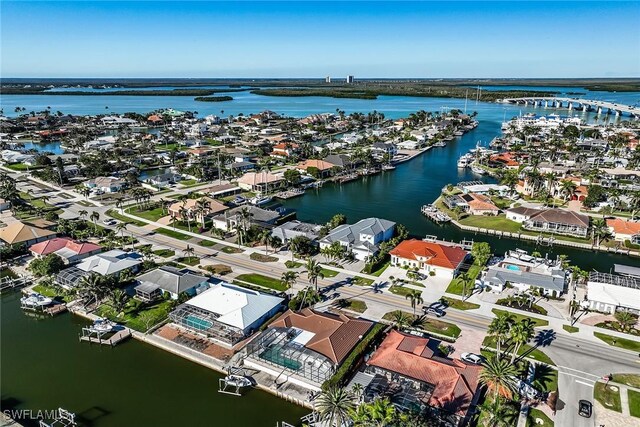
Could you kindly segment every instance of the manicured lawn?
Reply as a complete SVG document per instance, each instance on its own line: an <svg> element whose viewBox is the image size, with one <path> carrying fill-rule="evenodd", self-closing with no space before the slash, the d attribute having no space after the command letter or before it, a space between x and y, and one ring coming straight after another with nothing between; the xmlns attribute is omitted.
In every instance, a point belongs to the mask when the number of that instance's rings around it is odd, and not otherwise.
<svg viewBox="0 0 640 427"><path fill-rule="evenodd" d="M222 264L216 264L212 265L207 265L203 267L206 270L214 274L220 275L224 275L228 274L232 272L232 268L230 266Z"/></svg>
<svg viewBox="0 0 640 427"><path fill-rule="evenodd" d="M174 250L166 249L161 249L159 250L153 251L154 254L165 258L171 257L175 255L175 251Z"/></svg>
<svg viewBox="0 0 640 427"><path fill-rule="evenodd" d="M235 254L245 252L241 249L236 247L228 246L224 246L219 250L221 251L228 254Z"/></svg>
<svg viewBox="0 0 640 427"><path fill-rule="evenodd" d="M163 228L159 227L159 228L155 229L155 232L166 236L181 240L187 240L191 239L191 236L186 235L178 231Z"/></svg>
<svg viewBox="0 0 640 427"><path fill-rule="evenodd" d="M622 412L621 402L619 389L616 386L610 385L605 386L605 383L599 382L595 384L594 393L594 398L604 406L604 407L617 412ZM615 386L615 390L613 389Z"/></svg>
<svg viewBox="0 0 640 427"><path fill-rule="evenodd" d="M98 316L106 317L113 321L120 323L135 330L145 333L147 329L164 320L168 317L168 313L173 309L174 302L169 300L156 302L150 305L134 299L131 299L127 304L123 313L115 313L111 307L106 303L100 306L97 310ZM149 317L148 322L144 317ZM142 313L150 313L145 315Z"/></svg>
<svg viewBox="0 0 640 427"><path fill-rule="evenodd" d="M575 333L579 331L579 328L574 326L568 325L563 325L563 329L568 332L571 333Z"/></svg>
<svg viewBox="0 0 640 427"><path fill-rule="evenodd" d="M503 215L494 216L470 215L458 221L460 223L467 226L472 226L481 228L490 229L508 232L516 233L521 229L521 224L508 219Z"/></svg>
<svg viewBox="0 0 640 427"><path fill-rule="evenodd" d="M631 416L640 418L640 392L633 390L628 390L628 397L630 414Z"/></svg>
<svg viewBox="0 0 640 427"><path fill-rule="evenodd" d="M390 261L388 261L386 262L376 270L368 274L378 277L390 266Z"/></svg>
<svg viewBox="0 0 640 427"><path fill-rule="evenodd" d="M527 422L526 427L553 427L554 423L546 414L541 411L537 409L531 408L527 417ZM536 420L542 420L542 423L540 423Z"/></svg>
<svg viewBox="0 0 640 427"><path fill-rule="evenodd" d="M551 365L555 365L551 358L539 349L532 349L531 345L526 344L521 346L518 352L518 355L521 356L526 354L526 357ZM483 346L492 349L496 349L496 342L495 337L487 336L483 341ZM507 342L506 348L504 344L501 349L502 354L504 354L506 349L508 352L510 349Z"/></svg>
<svg viewBox="0 0 640 427"><path fill-rule="evenodd" d="M302 267L303 264L301 263L289 260L285 262L285 266L290 269L294 269L297 268Z"/></svg>
<svg viewBox="0 0 640 427"><path fill-rule="evenodd" d="M458 295L463 295L463 289L462 282L458 276L451 281L446 290L446 292ZM468 270L467 274L475 280L475 279L481 271L483 267L475 264L473 264ZM472 284L467 286L467 293L471 292L474 285Z"/></svg>
<svg viewBox="0 0 640 427"><path fill-rule="evenodd" d="M151 221L156 221L166 215L166 211L159 207L153 209L147 210L138 210L136 206L127 209L127 213L144 218Z"/></svg>
<svg viewBox="0 0 640 427"><path fill-rule="evenodd" d="M111 209L106 212L106 214L110 217L125 223L130 223L133 225L140 227L147 225L147 223L133 219L130 218L120 214L120 213L115 210Z"/></svg>
<svg viewBox="0 0 640 427"><path fill-rule="evenodd" d="M612 381L631 386L636 388L640 388L640 374L614 374Z"/></svg>
<svg viewBox="0 0 640 427"><path fill-rule="evenodd" d="M536 314L547 315L547 311L543 308L536 304L532 304L530 308L528 305L520 306L518 304L515 300L511 300L507 298L501 298L496 301L496 304L508 307L530 312Z"/></svg>
<svg viewBox="0 0 640 427"><path fill-rule="evenodd" d="M455 324L439 320L429 317L427 317L425 321L418 326L413 326L417 329L420 329L429 332L450 337L454 339L458 338L461 332L460 328ZM386 313L383 317L383 319L389 321L393 321L394 311ZM421 316L415 316L410 312L403 311L412 322Z"/></svg>
<svg viewBox="0 0 640 427"><path fill-rule="evenodd" d="M286 289L282 282L278 279L265 276L260 274L253 273L251 274L242 274L236 277L235 280L246 282L253 284L280 291L285 291Z"/></svg>
<svg viewBox="0 0 640 427"><path fill-rule="evenodd" d="M373 279L364 278L359 276L357 276L353 278L352 282L354 285L363 286L369 286L373 284Z"/></svg>
<svg viewBox="0 0 640 427"><path fill-rule="evenodd" d="M546 365L538 364L536 367L535 377L534 378L533 385L538 389L542 391L550 392L558 390L558 371Z"/></svg>
<svg viewBox="0 0 640 427"><path fill-rule="evenodd" d="M255 252L250 254L250 259L261 262L265 263L270 262L277 262L279 258L271 256Z"/></svg>
<svg viewBox="0 0 640 427"><path fill-rule="evenodd" d="M338 302L338 308L346 309L360 313L363 313L368 308L365 302L361 300L351 299L339 299Z"/></svg>
<svg viewBox="0 0 640 427"><path fill-rule="evenodd" d="M185 257L177 258L176 261L177 262L185 264L192 266L197 266L200 262L200 257L193 256L191 257Z"/></svg>
<svg viewBox="0 0 640 427"><path fill-rule="evenodd" d="M55 298L57 297L61 299L65 302L69 302L74 299L72 295L63 290L39 284L33 287L33 291L50 298Z"/></svg>
<svg viewBox="0 0 640 427"><path fill-rule="evenodd" d="M391 292L397 295L400 295L405 296L415 291L414 289L407 287L397 285L393 285L389 288L390 292Z"/></svg>
<svg viewBox="0 0 640 427"><path fill-rule="evenodd" d="M336 271L324 268L322 268L321 271L325 278L331 278L336 276L340 273Z"/></svg>
<svg viewBox="0 0 640 427"><path fill-rule="evenodd" d="M546 320L534 318L504 310L492 309L492 312L497 315L504 314L508 314L515 318L516 323L520 322L525 319L531 319L533 322L535 327L544 326L548 326L549 322Z"/></svg>
<svg viewBox="0 0 640 427"><path fill-rule="evenodd" d="M198 182L194 179L189 179L191 180L185 180L179 181L179 184L183 186L192 186Z"/></svg>
<svg viewBox="0 0 640 427"><path fill-rule="evenodd" d="M208 240L202 240L198 242L198 245L205 247L211 247L217 244L215 242Z"/></svg>
<svg viewBox="0 0 640 427"><path fill-rule="evenodd" d="M479 308L481 306L478 304L472 303L458 299L457 299L445 297L443 299L447 302L448 306L459 310L471 310Z"/></svg>
<svg viewBox="0 0 640 427"><path fill-rule="evenodd" d="M594 332L594 336L605 342L610 345L633 351L640 352L640 342L627 339L623 338L619 338L609 335L598 332Z"/></svg>

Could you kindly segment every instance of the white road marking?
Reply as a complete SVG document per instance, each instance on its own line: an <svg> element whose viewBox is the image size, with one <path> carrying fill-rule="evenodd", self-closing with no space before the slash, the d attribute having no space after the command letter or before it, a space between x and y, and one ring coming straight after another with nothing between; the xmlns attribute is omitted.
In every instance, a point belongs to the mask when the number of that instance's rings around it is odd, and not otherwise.
<svg viewBox="0 0 640 427"><path fill-rule="evenodd" d="M599 379L602 377L588 372L587 372L572 368L561 366L558 367L560 372L565 374L570 375L569 373L560 371L560 369L566 370L570 370L576 372L578 372L585 375L594 377L598 379Z"/></svg>
<svg viewBox="0 0 640 427"><path fill-rule="evenodd" d="M598 382L598 380L596 380L578 375L564 372L559 372L560 375L564 375L576 378L582 379L586 381L589 381L593 383Z"/></svg>
<svg viewBox="0 0 640 427"><path fill-rule="evenodd" d="M596 385L594 384L585 382L577 380L574 381L577 383L582 384L588 386L592 388Z"/></svg>

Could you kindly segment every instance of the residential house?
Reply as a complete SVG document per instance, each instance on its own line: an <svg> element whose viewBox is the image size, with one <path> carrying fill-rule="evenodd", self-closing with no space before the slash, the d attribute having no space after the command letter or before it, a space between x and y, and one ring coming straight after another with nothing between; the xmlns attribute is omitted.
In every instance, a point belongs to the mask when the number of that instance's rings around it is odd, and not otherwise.
<svg viewBox="0 0 640 427"><path fill-rule="evenodd" d="M416 268L421 272L428 274L434 274L439 277L454 278L469 256L469 252L455 245L412 239L403 241L390 251L391 261L391 265L401 267Z"/></svg>
<svg viewBox="0 0 640 427"><path fill-rule="evenodd" d="M223 212L229 209L227 206L210 197L203 197L199 199L187 199L171 204L168 209L168 213L171 217L179 220L194 219L198 221L202 221L202 214L205 218L218 215ZM203 201L203 213L199 214L199 201ZM187 216L187 218L183 218L183 211Z"/></svg>
<svg viewBox="0 0 640 427"><path fill-rule="evenodd" d="M633 244L640 244L640 222L627 220L618 218L611 218L606 220L607 225L615 240L622 242L629 241Z"/></svg>
<svg viewBox="0 0 640 427"><path fill-rule="evenodd" d="M467 207L467 211L472 215L484 215L495 216L499 214L500 210L492 201L488 196L482 194L470 193L461 195L460 197L466 202Z"/></svg>
<svg viewBox="0 0 640 427"><path fill-rule="evenodd" d="M97 177L97 178L88 180L83 183L86 187L107 193L112 193L120 191L127 185L125 181L115 177Z"/></svg>
<svg viewBox="0 0 640 427"><path fill-rule="evenodd" d="M223 282L211 285L209 289L201 293L178 307L169 315L172 322L195 333L207 336L227 346L232 347L254 332L268 319L278 312L284 299L270 294L262 293Z"/></svg>
<svg viewBox="0 0 640 427"><path fill-rule="evenodd" d="M85 258L101 252L102 248L96 244L88 242L78 242L66 237L55 238L43 241L30 246L29 250L34 257L39 258L53 253L61 258L65 264L73 264Z"/></svg>
<svg viewBox="0 0 640 427"><path fill-rule="evenodd" d="M617 311L629 311L636 314L640 314L640 276L594 272L591 272L587 282L587 292L585 305L592 310L613 314ZM636 274L640 274L640 269L635 268ZM618 264L615 269L619 269ZM627 267L633 269L633 267Z"/></svg>
<svg viewBox="0 0 640 427"><path fill-rule="evenodd" d="M50 230L40 228L23 223L19 221L10 222L6 227L0 229L0 240L8 245L20 245L24 244L28 247L39 242L45 241L56 237L56 233Z"/></svg>
<svg viewBox="0 0 640 427"><path fill-rule="evenodd" d="M396 156L398 152L396 145L392 143L380 142L375 142L371 147L371 152L374 157L381 159L385 157L385 154L390 159Z"/></svg>
<svg viewBox="0 0 640 427"><path fill-rule="evenodd" d="M381 242L386 241L392 238L395 230L395 223L387 220L376 218L366 218L352 225L346 224L341 225L335 228L326 236L320 240L320 248L322 249L336 242L338 242L349 251L353 253L357 260L364 260L368 257L377 254Z"/></svg>
<svg viewBox="0 0 640 427"><path fill-rule="evenodd" d="M168 266L163 266L156 269L152 270L137 277L138 285L134 288L136 292L136 297L144 301L149 301L158 297L163 294L169 294L172 299L178 299L179 295L183 293L193 296L209 288L209 278L199 274L186 268L180 269Z"/></svg>
<svg viewBox="0 0 640 427"><path fill-rule="evenodd" d="M283 176L280 174L274 174L268 171L264 171L260 172L248 172L238 179L238 186L246 191L258 192L261 193L275 190L281 188L285 182Z"/></svg>
<svg viewBox="0 0 640 427"><path fill-rule="evenodd" d="M563 268L560 258L553 260L529 255L526 251L520 250L506 252L504 259L498 263L491 266L483 273L482 279L483 285L496 292L501 292L508 283L521 292L538 289L546 295L559 296L565 292L570 276L569 271Z"/></svg>
<svg viewBox="0 0 640 427"><path fill-rule="evenodd" d="M306 308L298 312L289 310L272 322L266 330L248 344L245 365L268 373L276 377L286 372L289 381L296 384L318 392L323 382L330 378L337 369L371 327L373 322L360 319L354 319L341 314L322 313Z"/></svg>
<svg viewBox="0 0 640 427"><path fill-rule="evenodd" d="M82 278L94 274L104 277L113 277L118 278L125 272L129 272L134 273L138 271L142 262L140 254L133 252L127 252L117 249L93 255L84 259L78 265L61 270L55 277L55 282L62 287L66 289L72 289L78 286Z"/></svg>
<svg viewBox="0 0 640 427"><path fill-rule="evenodd" d="M246 221L250 225L256 225L265 228L269 228L274 225L281 216L279 212L265 209L251 205L246 206L241 206L227 210L227 211L212 218L214 226L225 231L229 231L234 230L239 222ZM245 209L247 213L247 218L243 220L243 212Z"/></svg>
<svg viewBox="0 0 640 427"><path fill-rule="evenodd" d="M352 169L355 165L349 156L342 154L331 154L322 159L326 162L333 165L335 167L342 169Z"/></svg>
<svg viewBox="0 0 640 427"><path fill-rule="evenodd" d="M167 172L162 174L153 176L148 178L146 182L158 188L162 188L167 187L178 182L182 179L182 176L183 175L171 172Z"/></svg>
<svg viewBox="0 0 640 427"><path fill-rule="evenodd" d="M280 142L282 143L275 144L272 151L270 155L273 157L283 158L287 158L299 152L300 146L295 143L290 143Z"/></svg>
<svg viewBox="0 0 640 427"><path fill-rule="evenodd" d="M330 175L332 171L336 166L326 161L322 160L313 159L309 159L304 162L299 164L298 164L297 168L300 172L305 173L312 175L317 178L325 178Z"/></svg>
<svg viewBox="0 0 640 427"><path fill-rule="evenodd" d="M589 224L589 217L572 211L555 208L545 209L535 209L519 207L507 209L507 218L522 223L523 228L528 230L586 238L588 234Z"/></svg>
<svg viewBox="0 0 640 427"><path fill-rule="evenodd" d="M306 223L297 220L293 220L280 225L272 229L272 236L279 238L283 244L287 244L289 240L295 237L302 236L306 237L313 241L318 239L322 226L316 224Z"/></svg>
<svg viewBox="0 0 640 427"><path fill-rule="evenodd" d="M479 375L482 366L468 364L458 359L450 359L442 356L438 348L439 341L406 334L393 329L366 363L366 373L373 376L371 383L364 391L365 400L372 400L379 396L386 396L385 391L394 390L393 394L389 392L391 402L401 411L420 409L425 412L434 411L442 418L446 418L449 425L461 426L465 424L474 413L472 409L477 403L479 398Z"/></svg>

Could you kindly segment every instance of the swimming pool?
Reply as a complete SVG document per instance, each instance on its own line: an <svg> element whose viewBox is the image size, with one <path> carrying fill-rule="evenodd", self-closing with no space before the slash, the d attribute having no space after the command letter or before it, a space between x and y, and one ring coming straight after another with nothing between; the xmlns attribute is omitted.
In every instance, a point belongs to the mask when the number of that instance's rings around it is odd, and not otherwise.
<svg viewBox="0 0 640 427"><path fill-rule="evenodd" d="M509 265L506 266L507 269L515 271L519 271L521 270L519 266L509 264Z"/></svg>
<svg viewBox="0 0 640 427"><path fill-rule="evenodd" d="M190 315L185 318L185 324L188 326L198 330L208 330L213 324L213 323L193 315Z"/></svg>
<svg viewBox="0 0 640 427"><path fill-rule="evenodd" d="M281 354L281 350L282 346L275 346L271 348L264 351L264 352L258 356L263 359L284 367L297 371L302 367L302 364L298 361L285 356Z"/></svg>

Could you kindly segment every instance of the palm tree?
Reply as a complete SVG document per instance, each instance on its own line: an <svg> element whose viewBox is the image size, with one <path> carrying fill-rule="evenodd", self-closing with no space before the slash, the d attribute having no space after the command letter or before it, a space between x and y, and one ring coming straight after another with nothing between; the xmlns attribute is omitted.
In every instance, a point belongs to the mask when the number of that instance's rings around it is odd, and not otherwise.
<svg viewBox="0 0 640 427"><path fill-rule="evenodd" d="M82 219L83 219L88 215L88 211L83 209L78 212L79 217Z"/></svg>
<svg viewBox="0 0 640 427"><path fill-rule="evenodd" d="M318 278L324 278L324 275L322 271L322 268L318 262L310 258L305 266L306 272L308 277L309 283L315 287L315 291L318 292Z"/></svg>
<svg viewBox="0 0 640 427"><path fill-rule="evenodd" d="M483 423L485 427L504 427L513 426L518 411L513 405L508 403L503 399L497 397L493 399L487 399L480 407L483 414Z"/></svg>
<svg viewBox="0 0 640 427"><path fill-rule="evenodd" d="M383 398L385 399L378 398L368 405L368 410L371 423L370 425L381 427L387 426L393 424L397 418L397 414L395 408L388 398Z"/></svg>
<svg viewBox="0 0 640 427"><path fill-rule="evenodd" d="M506 313L500 313L494 318L489 326L488 330L488 334L496 338L496 342L497 358L500 358L501 354L501 347L509 332L511 326L514 322L514 316L510 314Z"/></svg>
<svg viewBox="0 0 640 427"><path fill-rule="evenodd" d="M295 283L299 275L300 274L294 271L286 271L282 273L281 280L282 283L287 290L291 288Z"/></svg>
<svg viewBox="0 0 640 427"><path fill-rule="evenodd" d="M514 346L512 354L511 363L513 364L522 345L526 344L533 337L534 333L534 324L532 320L527 318L520 322L513 324L510 329L509 334L510 340Z"/></svg>
<svg viewBox="0 0 640 427"><path fill-rule="evenodd" d="M465 272L458 277L458 279L462 286L462 299L463 301L467 299L469 297L468 292L468 286L473 286L474 280L468 273L469 272Z"/></svg>
<svg viewBox="0 0 640 427"><path fill-rule="evenodd" d="M565 202L574 195L577 188L576 184L573 181L569 180L563 180L562 182L561 180L560 191L562 195L563 193L563 198Z"/></svg>
<svg viewBox="0 0 640 427"><path fill-rule="evenodd" d="M638 317L630 312L626 311L618 311L614 315L620 326L623 331L630 331L638 322Z"/></svg>
<svg viewBox="0 0 640 427"><path fill-rule="evenodd" d="M93 211L90 215L90 219L93 223L95 229L97 226L97 222L100 218L100 216L99 212L95 211Z"/></svg>
<svg viewBox="0 0 640 427"><path fill-rule="evenodd" d="M113 309L116 314L117 315L123 311L127 304L129 300L129 296L124 290L120 289L114 289L109 291L109 303Z"/></svg>
<svg viewBox="0 0 640 427"><path fill-rule="evenodd" d="M408 315L404 312L400 310L397 310L392 313L392 320L394 324L395 327L399 330L401 330L408 326L411 322L411 320Z"/></svg>
<svg viewBox="0 0 640 427"><path fill-rule="evenodd" d="M354 383L352 386L351 390L357 400L360 401L364 391L364 386L360 383Z"/></svg>
<svg viewBox="0 0 640 427"><path fill-rule="evenodd" d="M415 317L416 310L416 306L423 303L424 301L421 295L421 291L415 290L411 290L404 298L409 299L413 310L413 314Z"/></svg>
<svg viewBox="0 0 640 427"><path fill-rule="evenodd" d="M189 245L188 244L184 250L183 248L183 253L185 256L185 258L195 256L195 249Z"/></svg>
<svg viewBox="0 0 640 427"><path fill-rule="evenodd" d="M121 233L122 245L123 249L124 247L124 230L128 229L127 228L127 223L121 222L122 223L118 223L115 228L116 229L116 233L120 232Z"/></svg>
<svg viewBox="0 0 640 427"><path fill-rule="evenodd" d="M271 232L269 230L265 229L260 233L259 238L260 243L264 244L265 246L265 254L268 254L268 247L272 240Z"/></svg>
<svg viewBox="0 0 640 427"><path fill-rule="evenodd" d="M600 218L598 218L593 220L592 227L592 238L595 242L596 246L600 246L601 240L607 240L611 235L610 231L607 224L605 220Z"/></svg>
<svg viewBox="0 0 640 427"><path fill-rule="evenodd" d="M78 287L77 292L85 307L94 301L97 305L102 300L109 290L108 286L101 275L93 273L83 277L80 281Z"/></svg>
<svg viewBox="0 0 640 427"><path fill-rule="evenodd" d="M321 421L326 425L330 427L336 426L341 427L349 422L351 411L355 408L354 395L342 388L336 387L331 387L321 393L316 400L315 408L318 412Z"/></svg>
<svg viewBox="0 0 640 427"><path fill-rule="evenodd" d="M516 366L504 359L500 359L497 357L487 359L483 364L483 368L479 374L479 381L487 387L494 395L494 400L498 396L502 396L510 399L512 396L514 391L515 385L512 378L516 376L518 372Z"/></svg>

